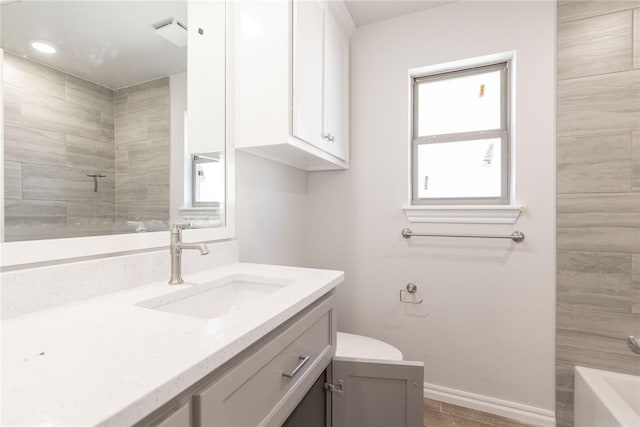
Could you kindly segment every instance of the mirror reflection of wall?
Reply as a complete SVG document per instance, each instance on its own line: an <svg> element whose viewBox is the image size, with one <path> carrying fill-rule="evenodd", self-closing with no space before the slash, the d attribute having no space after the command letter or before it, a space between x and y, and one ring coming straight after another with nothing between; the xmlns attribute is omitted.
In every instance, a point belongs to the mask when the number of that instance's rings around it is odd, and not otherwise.
<svg viewBox="0 0 640 427"><path fill-rule="evenodd" d="M2 48L4 52L2 86L4 101L5 241L27 240L166 230L170 221L181 221L178 209L191 206L184 203L185 181L191 182L190 170L174 166L173 157L184 158L185 112L187 105L187 38L188 18L187 1L22 1L1 5Z"/></svg>

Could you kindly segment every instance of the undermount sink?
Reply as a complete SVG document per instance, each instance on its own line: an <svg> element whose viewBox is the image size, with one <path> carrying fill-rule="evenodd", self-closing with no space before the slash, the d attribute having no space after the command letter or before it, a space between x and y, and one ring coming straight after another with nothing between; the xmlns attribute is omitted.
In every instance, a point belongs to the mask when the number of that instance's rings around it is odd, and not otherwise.
<svg viewBox="0 0 640 427"><path fill-rule="evenodd" d="M171 313L206 319L219 318L259 301L290 284L286 281L274 278L243 276L231 276L207 283L193 286L189 288L139 303L138 306Z"/></svg>

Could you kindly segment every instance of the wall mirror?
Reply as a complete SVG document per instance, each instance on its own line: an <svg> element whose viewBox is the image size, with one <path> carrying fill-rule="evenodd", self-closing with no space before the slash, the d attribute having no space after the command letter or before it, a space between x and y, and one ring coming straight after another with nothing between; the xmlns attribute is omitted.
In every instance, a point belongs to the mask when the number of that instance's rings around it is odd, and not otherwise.
<svg viewBox="0 0 640 427"><path fill-rule="evenodd" d="M90 236L156 235L175 222L190 222L193 228L226 228L228 224L229 151L226 147L225 82L225 3L220 1L16 1L3 2L0 7L1 22L4 180L3 238L5 255L12 242L42 241L78 242L78 238ZM128 238L136 247L123 246L123 250L160 244L157 237Z"/></svg>

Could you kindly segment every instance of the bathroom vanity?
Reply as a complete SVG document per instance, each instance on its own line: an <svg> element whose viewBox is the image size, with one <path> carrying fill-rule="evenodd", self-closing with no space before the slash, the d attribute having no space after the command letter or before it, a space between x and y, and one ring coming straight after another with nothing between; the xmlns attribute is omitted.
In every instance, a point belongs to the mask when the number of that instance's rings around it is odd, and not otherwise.
<svg viewBox="0 0 640 427"><path fill-rule="evenodd" d="M2 421L4 425L246 425L280 425L331 361L334 351L336 328L334 287L344 278L342 272L236 263L185 276L186 285L170 286L164 281L4 320L2 326L3 344Z"/></svg>
<svg viewBox="0 0 640 427"><path fill-rule="evenodd" d="M185 275L185 285L167 285L166 280L3 319L2 390L2 425L199 426L309 426L309 415L318 426L386 426L391 425L420 426L422 421L422 363L402 361L385 361L335 357L337 324L335 287L343 280L343 272L257 264L233 263ZM48 276L51 287L65 274L58 266L38 268L24 287L37 292L36 275ZM15 282L19 274L3 273L7 283ZM95 263L91 271L101 270ZM7 291L4 295L17 302ZM81 273L82 266L72 269Z"/></svg>

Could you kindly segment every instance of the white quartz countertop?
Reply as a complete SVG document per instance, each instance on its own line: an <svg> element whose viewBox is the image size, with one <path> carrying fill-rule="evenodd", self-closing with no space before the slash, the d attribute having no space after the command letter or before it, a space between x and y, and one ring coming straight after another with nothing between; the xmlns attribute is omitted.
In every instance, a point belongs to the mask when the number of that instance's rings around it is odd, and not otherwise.
<svg viewBox="0 0 640 427"><path fill-rule="evenodd" d="M164 282L139 287L2 321L2 425L109 426L123 426L135 423L224 363L336 286L344 277L343 272L256 264L237 263L183 277L186 285L171 286ZM232 275L261 276L285 281L288 285L254 303L215 319L203 319L141 307L137 304Z"/></svg>

